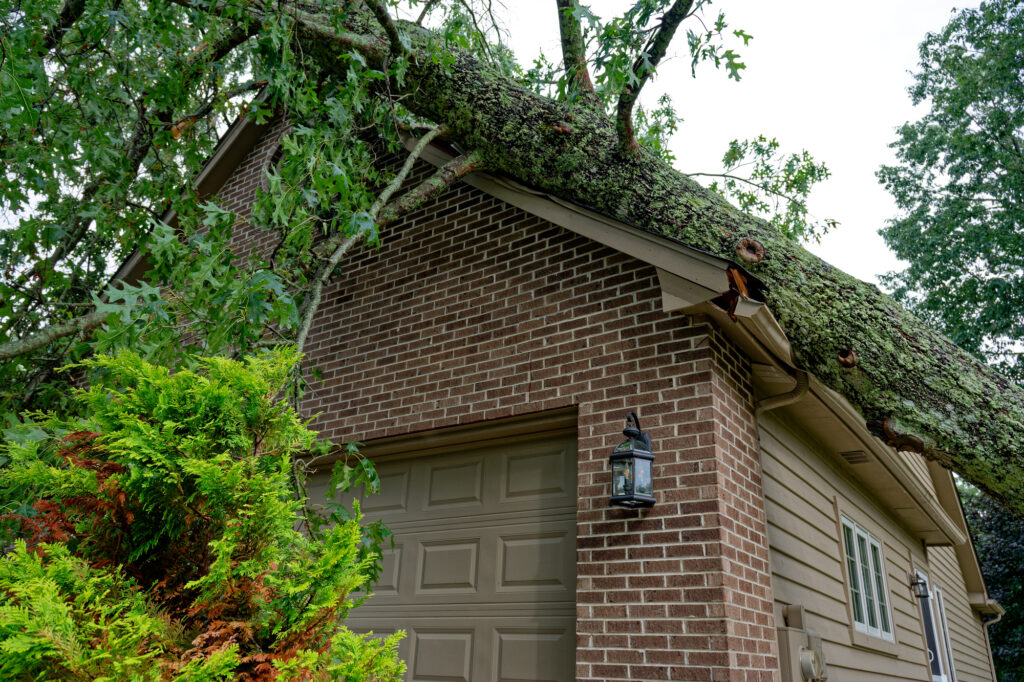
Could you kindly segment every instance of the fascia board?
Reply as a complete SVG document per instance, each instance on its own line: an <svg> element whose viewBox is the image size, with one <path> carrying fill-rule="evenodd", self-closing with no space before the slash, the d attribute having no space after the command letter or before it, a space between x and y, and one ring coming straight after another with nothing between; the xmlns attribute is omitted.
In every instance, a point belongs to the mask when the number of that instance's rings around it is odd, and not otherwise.
<svg viewBox="0 0 1024 682"><path fill-rule="evenodd" d="M927 544L948 544L955 547L969 541L968 536L945 511L939 502L938 498L925 488L893 448L882 443L868 430L863 418L853 405L844 397L826 386L818 379L812 375L810 379L810 393L828 407L838 420L856 436L866 450L870 451L887 473L893 477L913 501L914 505L935 525L936 529L947 542L943 543L927 542ZM870 487L873 481L861 481Z"/></svg>
<svg viewBox="0 0 1024 682"><path fill-rule="evenodd" d="M989 598L972 539L969 532L961 503L952 472L933 461L928 461L928 468L939 501L947 513L967 537L967 542L953 547L961 570L972 608L980 613L996 615L1003 610L996 601Z"/></svg>

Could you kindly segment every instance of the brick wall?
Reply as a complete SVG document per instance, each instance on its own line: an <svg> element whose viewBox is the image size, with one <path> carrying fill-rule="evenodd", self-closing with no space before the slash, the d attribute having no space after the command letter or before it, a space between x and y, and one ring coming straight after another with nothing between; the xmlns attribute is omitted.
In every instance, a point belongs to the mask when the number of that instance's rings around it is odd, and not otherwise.
<svg viewBox="0 0 1024 682"><path fill-rule="evenodd" d="M776 680L777 663L764 510L747 360L707 322L664 312L654 269L463 185L381 234L382 249L367 249L346 260L343 273L327 290L307 345L311 361L323 374L312 386L303 409L320 415L313 426L333 441L367 440L576 405L579 413L577 678L581 680ZM607 455L620 438L625 412L635 409L654 442L657 506L644 512L609 508L610 480ZM255 168L270 158L264 143L221 192L233 208L260 180Z"/></svg>

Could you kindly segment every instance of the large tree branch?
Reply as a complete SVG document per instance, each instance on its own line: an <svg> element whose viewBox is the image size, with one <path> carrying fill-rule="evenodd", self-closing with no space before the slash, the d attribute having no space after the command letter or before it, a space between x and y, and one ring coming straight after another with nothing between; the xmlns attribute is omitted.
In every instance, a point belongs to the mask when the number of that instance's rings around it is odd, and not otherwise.
<svg viewBox="0 0 1024 682"><path fill-rule="evenodd" d="M102 313L95 311L65 322L51 325L28 337L11 341L0 345L0 361L5 360L35 351L61 338L77 333L85 333L99 326L109 313Z"/></svg>
<svg viewBox="0 0 1024 682"><path fill-rule="evenodd" d="M762 242L768 256L746 267L768 286L767 304L789 336L795 363L850 400L867 419L889 419L895 430L921 438L924 454L953 469L1024 517L1024 433L1024 389L956 346L876 289L821 261L766 222L743 213L649 153L621 154L616 125L594 110L544 98L499 75L467 53L455 49L444 64L429 58L435 48L426 32L408 24L412 45L403 103L413 113L448 126L453 142L486 160L488 169L512 176L528 186L560 196L730 260L735 258L737 244L746 237ZM354 44L350 36L333 40L327 31L303 47L318 51L323 69L341 69L336 54ZM364 42L367 60L385 58L387 45ZM853 369L842 366L837 357L847 349L857 350L859 362ZM387 219L389 206L381 211L381 223Z"/></svg>
<svg viewBox="0 0 1024 682"><path fill-rule="evenodd" d="M440 168L429 178L394 202L389 204L389 199L404 183L418 158L434 138L446 131L442 128L434 128L420 139L393 180L381 192L369 211L370 216L379 228L388 225L421 206L470 172L481 168L481 159L472 153L454 159ZM313 274L301 312L299 328L296 337L296 349L301 353L322 298L323 289L343 256L363 239L365 235L340 233L330 239L320 250L327 255Z"/></svg>
<svg viewBox="0 0 1024 682"><path fill-rule="evenodd" d="M578 6L578 0L555 0L558 11L558 20L563 58L563 64L567 77L572 89L582 100L599 107L600 102L595 92L588 68L585 45L581 26L575 11Z"/></svg>
<svg viewBox="0 0 1024 682"><path fill-rule="evenodd" d="M677 0L663 17L661 25L641 54L637 58L632 68L634 82L628 84L620 95L616 112L616 127L620 149L627 152L636 152L639 146L636 140L632 117L634 107L641 91L666 53L679 25L688 15L694 0Z"/></svg>
<svg viewBox="0 0 1024 682"><path fill-rule="evenodd" d="M433 175L422 183L382 209L377 222L379 226L387 226L416 210L446 190L450 186L470 173L486 167L481 153L474 151L455 158L439 168Z"/></svg>
<svg viewBox="0 0 1024 682"><path fill-rule="evenodd" d="M392 58L400 55L405 52L405 48L401 41L400 35L394 22L387 10L385 6L381 4L379 0L366 0L369 7L375 18L384 30L388 38L390 45L390 54Z"/></svg>

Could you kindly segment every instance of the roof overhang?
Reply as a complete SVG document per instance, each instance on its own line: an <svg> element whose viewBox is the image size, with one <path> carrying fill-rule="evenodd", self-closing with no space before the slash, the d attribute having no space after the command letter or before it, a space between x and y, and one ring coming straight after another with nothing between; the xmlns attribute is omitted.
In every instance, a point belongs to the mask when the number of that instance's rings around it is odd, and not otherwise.
<svg viewBox="0 0 1024 682"><path fill-rule="evenodd" d="M763 286L734 263L503 177L477 171L463 181L507 203L655 267L660 282L663 311L703 315L712 320L755 364L755 387L766 395L786 392L793 387L792 371L796 368L789 339L765 303L754 298ZM919 455L897 452L870 434L864 420L850 402L812 376L809 390L801 400L784 409L789 417L810 433L849 473L887 506L910 532L927 545L970 546L966 530L952 518L948 510L925 487L907 459ZM452 150L436 144L425 148L421 158L438 167L454 158ZM736 273L754 284L741 293L736 286ZM410 138L406 143L410 149L416 142ZM731 301L728 309L722 305L725 299Z"/></svg>
<svg viewBox="0 0 1024 682"><path fill-rule="evenodd" d="M219 140L212 155L208 158L192 183L191 188L201 202L215 195L258 142L274 120L268 120L262 123L255 122L251 116L240 115ZM151 265L143 253L136 248L111 278L111 282L120 281L136 285ZM175 226L177 222L177 214L173 211L169 211L160 218L168 225Z"/></svg>

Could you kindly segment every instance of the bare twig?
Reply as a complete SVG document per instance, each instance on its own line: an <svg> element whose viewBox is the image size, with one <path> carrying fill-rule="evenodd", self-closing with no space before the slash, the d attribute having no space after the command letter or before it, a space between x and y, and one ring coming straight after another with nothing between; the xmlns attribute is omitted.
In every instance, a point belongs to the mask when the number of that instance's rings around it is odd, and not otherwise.
<svg viewBox="0 0 1024 682"><path fill-rule="evenodd" d="M711 177L720 178L742 182L757 188L765 192L782 198L792 203L796 203L802 200L799 197L775 190L765 185L744 177L728 173L705 173L700 172L696 173L684 174L687 177Z"/></svg>

